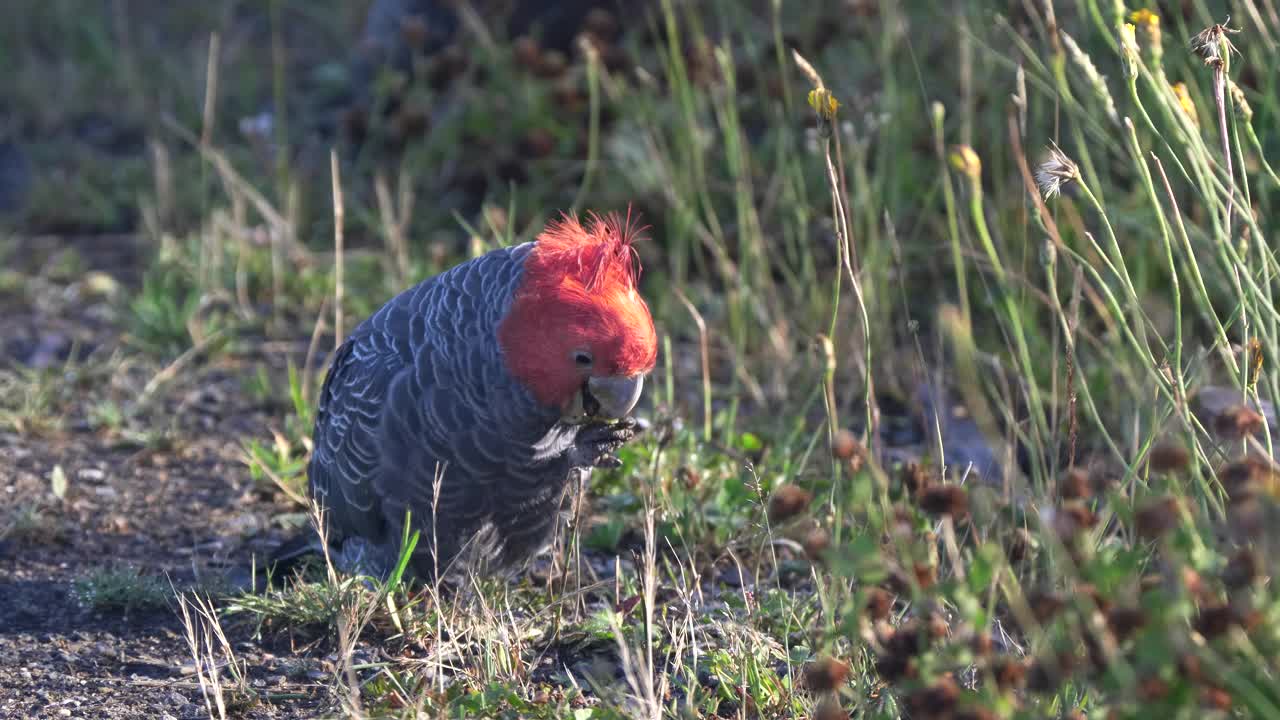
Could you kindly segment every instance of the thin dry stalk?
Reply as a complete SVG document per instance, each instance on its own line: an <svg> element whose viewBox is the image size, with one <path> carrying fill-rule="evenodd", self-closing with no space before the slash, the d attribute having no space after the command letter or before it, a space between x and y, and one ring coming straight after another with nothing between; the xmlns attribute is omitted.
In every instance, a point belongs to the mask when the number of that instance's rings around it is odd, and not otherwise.
<svg viewBox="0 0 1280 720"><path fill-rule="evenodd" d="M412 215L413 194L411 185L404 174L400 175L398 192L399 198L398 204L393 200L385 176L379 172L375 177L375 191L383 233L389 255L394 261L398 286L407 285L410 273L407 237L408 224Z"/></svg>
<svg viewBox="0 0 1280 720"><path fill-rule="evenodd" d="M316 352L325 327L325 317L328 311L329 298L325 296L322 300L308 345L302 370L302 396L310 401L312 397L311 389Z"/></svg>
<svg viewBox="0 0 1280 720"><path fill-rule="evenodd" d="M206 84L203 104L202 123L202 129L200 139L200 145L206 147L210 145L214 126L217 91L218 67L220 48L220 38L217 32L212 32L210 36L206 72Z"/></svg>
<svg viewBox="0 0 1280 720"><path fill-rule="evenodd" d="M689 312L699 331L699 342L701 365L702 386L704 409L704 439L709 441L712 436L712 392L710 374L710 364L708 330L704 319L697 309L680 289L676 287L675 292L677 297Z"/></svg>
<svg viewBox="0 0 1280 720"><path fill-rule="evenodd" d="M345 213L341 183L339 162L336 150L331 149L330 158L332 185L334 228L335 270L334 307L335 339L335 349L342 345L344 334L343 301L344 242L344 225Z"/></svg>

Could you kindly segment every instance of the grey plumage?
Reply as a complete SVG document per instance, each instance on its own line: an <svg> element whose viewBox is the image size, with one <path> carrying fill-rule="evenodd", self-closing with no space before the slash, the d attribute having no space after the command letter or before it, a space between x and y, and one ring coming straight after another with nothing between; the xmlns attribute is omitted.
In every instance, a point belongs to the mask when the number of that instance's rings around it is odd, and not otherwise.
<svg viewBox="0 0 1280 720"><path fill-rule="evenodd" d="M432 576L438 570L491 572L516 566L546 547L554 536L566 488L632 436L632 422L584 426L561 423L559 409L542 406L506 369L496 329L510 306L532 244L497 250L455 267L398 295L355 329L335 354L320 395L309 474L310 488L326 517L327 538L342 569L378 575L388 572L399 551L406 509L421 534L411 567L419 576Z"/></svg>

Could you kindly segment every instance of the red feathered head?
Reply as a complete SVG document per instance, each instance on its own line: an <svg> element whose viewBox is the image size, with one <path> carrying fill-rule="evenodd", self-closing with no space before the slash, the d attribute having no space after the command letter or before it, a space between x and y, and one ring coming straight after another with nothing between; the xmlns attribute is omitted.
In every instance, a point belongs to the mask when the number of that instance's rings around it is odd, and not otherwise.
<svg viewBox="0 0 1280 720"><path fill-rule="evenodd" d="M544 404L565 408L590 378L632 378L648 373L654 367L657 351L656 331L648 308L636 289L640 268L632 244L638 232L629 215L625 220L615 213L603 218L591 213L585 225L571 214L551 223L540 235L526 261L524 274L509 311L497 330L509 370Z"/></svg>

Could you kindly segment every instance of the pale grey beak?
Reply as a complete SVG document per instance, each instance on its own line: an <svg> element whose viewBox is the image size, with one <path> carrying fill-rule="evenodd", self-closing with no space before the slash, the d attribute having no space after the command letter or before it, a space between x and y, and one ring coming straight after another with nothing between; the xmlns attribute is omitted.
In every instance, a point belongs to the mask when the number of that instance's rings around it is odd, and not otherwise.
<svg viewBox="0 0 1280 720"><path fill-rule="evenodd" d="M643 389L644 377L640 374L629 377L592 377L588 379L584 402L584 408L588 415L609 419L624 419L638 402ZM590 407L593 399L598 408Z"/></svg>

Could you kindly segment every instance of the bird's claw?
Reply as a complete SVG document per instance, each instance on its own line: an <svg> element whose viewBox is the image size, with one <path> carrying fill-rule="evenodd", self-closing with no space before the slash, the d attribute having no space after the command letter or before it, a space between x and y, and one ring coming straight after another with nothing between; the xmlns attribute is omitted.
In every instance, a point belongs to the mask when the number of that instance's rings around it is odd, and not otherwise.
<svg viewBox="0 0 1280 720"><path fill-rule="evenodd" d="M590 458L590 466L610 469L620 467L623 462L613 454L636 436L637 424L634 418L628 417L613 423L596 425L584 428L578 437L579 444L585 451L586 458Z"/></svg>
<svg viewBox="0 0 1280 720"><path fill-rule="evenodd" d="M595 463L595 467L606 469L615 469L621 467L623 464L619 458L611 454L605 454L596 459Z"/></svg>

